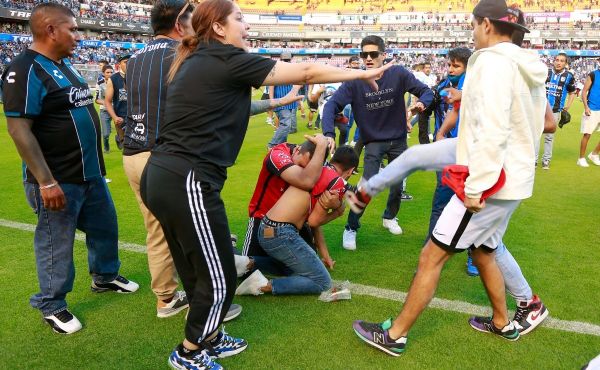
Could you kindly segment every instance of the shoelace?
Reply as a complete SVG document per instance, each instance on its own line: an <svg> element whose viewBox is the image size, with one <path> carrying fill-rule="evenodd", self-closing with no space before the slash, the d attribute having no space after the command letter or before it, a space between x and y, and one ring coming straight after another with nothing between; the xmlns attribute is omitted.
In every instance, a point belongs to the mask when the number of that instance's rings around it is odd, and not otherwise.
<svg viewBox="0 0 600 370"><path fill-rule="evenodd" d="M192 359L203 366L207 367L207 369L209 369L213 368L215 364L214 363L211 358L207 355L205 351L201 351L199 354L195 355Z"/></svg>
<svg viewBox="0 0 600 370"><path fill-rule="evenodd" d="M514 321L516 321L520 323L524 316L526 316L527 308L528 307L517 307L516 310L514 318L513 322Z"/></svg>
<svg viewBox="0 0 600 370"><path fill-rule="evenodd" d="M67 322L73 319L73 315L67 310L63 310L58 313L57 312L54 316L58 318L61 321L66 323Z"/></svg>
<svg viewBox="0 0 600 370"><path fill-rule="evenodd" d="M116 281L126 284L130 282L122 276L120 275L119 275L115 278Z"/></svg>

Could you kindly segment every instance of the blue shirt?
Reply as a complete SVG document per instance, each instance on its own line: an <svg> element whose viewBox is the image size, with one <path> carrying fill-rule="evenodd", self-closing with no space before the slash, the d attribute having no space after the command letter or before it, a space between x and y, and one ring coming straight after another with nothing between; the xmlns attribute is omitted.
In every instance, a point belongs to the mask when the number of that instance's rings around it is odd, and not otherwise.
<svg viewBox="0 0 600 370"><path fill-rule="evenodd" d="M549 69L548 76L546 82L546 87L548 102L552 108L553 113L559 112L563 110L567 95L575 91L575 79L572 73L564 69L561 73L556 73L553 69Z"/></svg>
<svg viewBox="0 0 600 370"><path fill-rule="evenodd" d="M596 70L592 72L589 75L592 80L592 84L589 91L588 96L588 107L592 110L596 111L600 111L600 70Z"/></svg>
<svg viewBox="0 0 600 370"><path fill-rule="evenodd" d="M427 107L433 102L433 94L429 87L418 81L412 73L400 66L394 66L384 72L383 77L376 81L379 88L377 92L373 91L365 81L357 80L344 82L325 105L322 119L324 136L335 137L334 124L335 113L342 111L347 104L351 105L354 118L360 130L360 134L365 144L374 141L382 141L398 139L406 139L407 130L404 94L408 92L418 97L421 102Z"/></svg>
<svg viewBox="0 0 600 370"><path fill-rule="evenodd" d="M67 59L56 62L30 49L26 50L14 59L2 76L2 87L4 98L4 112L7 117L27 118L33 121L31 130L39 145L45 160L54 178L61 183L81 183L106 175L101 148L99 117L94 107L94 100L87 83ZM36 179L26 167L25 181L36 184Z"/></svg>
<svg viewBox="0 0 600 370"><path fill-rule="evenodd" d="M288 94L292 89L293 85L289 84L289 85L274 86L274 98L277 99L281 98ZM274 111L277 112L283 110L292 110L297 108L296 102L294 102L287 105L275 108Z"/></svg>

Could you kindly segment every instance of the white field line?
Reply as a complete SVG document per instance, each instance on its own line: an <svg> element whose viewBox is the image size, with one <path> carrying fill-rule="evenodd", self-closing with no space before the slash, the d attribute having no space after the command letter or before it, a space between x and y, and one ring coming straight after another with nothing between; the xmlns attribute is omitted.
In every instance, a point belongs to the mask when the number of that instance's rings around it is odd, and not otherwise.
<svg viewBox="0 0 600 370"><path fill-rule="evenodd" d="M561 320L553 317L548 317L540 326L554 329L581 334L586 334L600 337L600 325L585 322ZM485 306L480 306L461 301L436 298L433 299L428 307L464 314L475 315L489 315L492 308ZM351 293L402 302L405 301L407 294L403 292L375 287L366 285L352 283L350 287ZM34 232L35 225L0 219L0 226L23 231ZM125 250L140 253L146 253L146 246L119 241L119 248ZM85 234L77 232L76 239L85 242Z"/></svg>

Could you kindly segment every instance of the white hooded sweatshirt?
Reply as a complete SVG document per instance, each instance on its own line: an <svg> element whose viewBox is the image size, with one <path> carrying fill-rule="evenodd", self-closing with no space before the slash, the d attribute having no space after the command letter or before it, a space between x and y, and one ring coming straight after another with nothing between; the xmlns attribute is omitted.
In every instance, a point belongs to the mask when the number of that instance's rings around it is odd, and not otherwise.
<svg viewBox="0 0 600 370"><path fill-rule="evenodd" d="M547 75L547 68L540 60L537 52L523 49L509 42L502 42L491 47L478 50L469 59L466 78L464 83L460 113L460 122L456 155L457 164L468 165L470 174L465 183L465 194L472 198L479 198L482 192L493 186L497 182L502 167L506 173L506 184L492 199L513 200L526 199L532 195L535 171L535 147L543 131L546 103L545 83Z"/></svg>

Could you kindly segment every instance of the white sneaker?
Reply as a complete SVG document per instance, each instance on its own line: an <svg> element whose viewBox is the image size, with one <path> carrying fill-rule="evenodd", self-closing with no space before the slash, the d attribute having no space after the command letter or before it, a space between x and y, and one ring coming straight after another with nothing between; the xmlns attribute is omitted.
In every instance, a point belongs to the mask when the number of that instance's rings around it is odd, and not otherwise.
<svg viewBox="0 0 600 370"><path fill-rule="evenodd" d="M577 165L583 167L589 167L589 164L587 162L585 158L579 158L577 162Z"/></svg>
<svg viewBox="0 0 600 370"><path fill-rule="evenodd" d="M357 234L356 230L350 230L345 228L343 234L343 248L347 250L356 250L356 234Z"/></svg>
<svg viewBox="0 0 600 370"><path fill-rule="evenodd" d="M383 227L387 228L391 233L395 235L399 235L403 233L402 229L399 225L397 221L397 218L391 219L387 219L383 218Z"/></svg>
<svg viewBox="0 0 600 370"><path fill-rule="evenodd" d="M356 143L356 141L352 141L348 144L350 145L348 146L355 147Z"/></svg>
<svg viewBox="0 0 600 370"><path fill-rule="evenodd" d="M82 328L82 324L80 322L75 316L70 313L68 309L64 310L49 316L45 316L44 319L52 328L56 333L63 334L70 334L74 333L78 331Z"/></svg>
<svg viewBox="0 0 600 370"><path fill-rule="evenodd" d="M248 268L247 267L250 261L249 257L245 256L237 255L238 254L234 255L235 267L236 267L237 277L241 277L248 272Z"/></svg>
<svg viewBox="0 0 600 370"><path fill-rule="evenodd" d="M165 318L170 317L175 315L190 306L185 292L183 291L176 291L170 302L163 307L157 308L157 317L161 318Z"/></svg>
<svg viewBox="0 0 600 370"><path fill-rule="evenodd" d="M105 178L105 182L107 183L111 183L113 181L111 179L107 178Z"/></svg>
<svg viewBox="0 0 600 370"><path fill-rule="evenodd" d="M239 285L235 293L237 295L254 295L258 296L264 293L260 289L268 285L268 279L258 270L257 270L241 283Z"/></svg>
<svg viewBox="0 0 600 370"><path fill-rule="evenodd" d="M588 159L594 164L598 166L600 166L600 156L598 155L594 155L591 151L589 155L588 154Z"/></svg>

